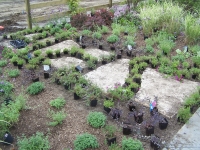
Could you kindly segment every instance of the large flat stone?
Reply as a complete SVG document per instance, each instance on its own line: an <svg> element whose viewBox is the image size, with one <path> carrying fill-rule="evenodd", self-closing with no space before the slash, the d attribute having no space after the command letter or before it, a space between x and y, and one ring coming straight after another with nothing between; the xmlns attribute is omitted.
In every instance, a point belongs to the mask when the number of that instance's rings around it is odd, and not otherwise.
<svg viewBox="0 0 200 150"><path fill-rule="evenodd" d="M200 107L193 115L189 120L178 132L173 138L168 146L169 149L172 150L199 150L200 148L200 122Z"/></svg>
<svg viewBox="0 0 200 150"><path fill-rule="evenodd" d="M78 59L73 57L64 57L56 59L51 59L51 62L53 66L57 68L61 68L65 67L70 68L70 67L79 65L83 68L86 66L83 60Z"/></svg>
<svg viewBox="0 0 200 150"><path fill-rule="evenodd" d="M166 78L165 75L162 74L153 69L147 68L142 75L142 80L141 87L137 94L136 93L136 98L135 100L146 106L149 106L149 101L144 99L148 98L147 97L153 100L155 95L156 97L157 95L158 99L157 105L159 112L160 112L164 115L170 118L174 116L177 112L181 106L181 105L186 97L190 96L191 94L195 92L195 89L197 89L199 83L187 80L183 80L183 82L180 82L170 77Z"/></svg>
<svg viewBox="0 0 200 150"><path fill-rule="evenodd" d="M107 90L107 88L113 88L115 83L119 83L123 84L125 83L125 79L128 77L129 71L129 59L118 59L117 61L113 62L110 63L102 66L93 71L90 72L85 75L86 78L90 80L93 84L95 84L100 87L100 88L106 92Z"/></svg>
<svg viewBox="0 0 200 150"><path fill-rule="evenodd" d="M72 46L80 47L79 46L76 42L75 42L72 40L68 40L64 41L54 45L41 49L43 52L44 52L49 49L53 50L54 51L60 49L62 53L63 49L65 49L66 48L70 50Z"/></svg>
<svg viewBox="0 0 200 150"><path fill-rule="evenodd" d="M87 53L97 58L98 58L99 61L102 55L107 55L109 56L111 53L110 53L106 51L101 50L96 48L86 48L85 51Z"/></svg>

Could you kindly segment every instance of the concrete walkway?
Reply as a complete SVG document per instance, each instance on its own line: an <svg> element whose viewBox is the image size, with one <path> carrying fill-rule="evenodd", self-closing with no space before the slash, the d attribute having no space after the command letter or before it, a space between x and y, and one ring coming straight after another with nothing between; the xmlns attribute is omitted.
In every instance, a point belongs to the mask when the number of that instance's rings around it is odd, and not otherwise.
<svg viewBox="0 0 200 150"><path fill-rule="evenodd" d="M200 150L200 107L193 115L190 119L178 132L173 138L170 143L168 147L168 149L173 150ZM167 149L162 149L165 150Z"/></svg>

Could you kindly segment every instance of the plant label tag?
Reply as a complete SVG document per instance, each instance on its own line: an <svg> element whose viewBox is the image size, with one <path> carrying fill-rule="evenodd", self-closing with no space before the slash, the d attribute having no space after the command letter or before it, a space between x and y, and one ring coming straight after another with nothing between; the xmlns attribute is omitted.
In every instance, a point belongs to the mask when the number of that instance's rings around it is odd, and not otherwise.
<svg viewBox="0 0 200 150"><path fill-rule="evenodd" d="M49 65L43 65L44 69L44 71L49 71L50 69Z"/></svg>
<svg viewBox="0 0 200 150"><path fill-rule="evenodd" d="M130 50L132 50L132 46L130 45L127 46L128 50L132 51Z"/></svg>

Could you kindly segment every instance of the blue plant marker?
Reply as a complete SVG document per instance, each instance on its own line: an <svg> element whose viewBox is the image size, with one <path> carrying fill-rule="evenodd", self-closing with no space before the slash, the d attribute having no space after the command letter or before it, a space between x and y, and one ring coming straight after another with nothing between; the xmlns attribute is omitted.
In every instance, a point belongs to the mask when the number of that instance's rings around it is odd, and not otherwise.
<svg viewBox="0 0 200 150"><path fill-rule="evenodd" d="M151 102L150 104L150 111L154 110L153 109L153 106Z"/></svg>
<svg viewBox="0 0 200 150"><path fill-rule="evenodd" d="M31 53L28 53L27 55L29 60L30 59L32 58Z"/></svg>

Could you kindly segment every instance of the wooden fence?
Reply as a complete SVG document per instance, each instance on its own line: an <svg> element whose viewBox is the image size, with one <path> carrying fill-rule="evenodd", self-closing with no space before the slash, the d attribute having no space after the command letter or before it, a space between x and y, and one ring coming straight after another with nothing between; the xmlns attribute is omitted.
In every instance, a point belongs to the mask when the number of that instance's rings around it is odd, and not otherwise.
<svg viewBox="0 0 200 150"><path fill-rule="evenodd" d="M29 0L25 0L26 4L27 19L28 25L29 28L32 29L32 20L34 20L34 22L38 22L45 21L51 19L57 18L58 17L60 18L70 14L70 11L61 12L53 14L39 16L32 18L31 15L31 9L36 9L50 6L54 6L63 5L63 4L67 5L67 1L69 0L60 0L44 2L34 3L36 4L30 4L30 1ZM98 9L108 7L112 7L113 4L117 4L120 2L117 2L113 3L112 0L108 0L108 3L99 5L92 6L86 7L84 9L85 11L89 11L93 9L97 10Z"/></svg>

